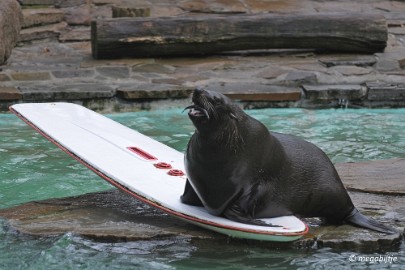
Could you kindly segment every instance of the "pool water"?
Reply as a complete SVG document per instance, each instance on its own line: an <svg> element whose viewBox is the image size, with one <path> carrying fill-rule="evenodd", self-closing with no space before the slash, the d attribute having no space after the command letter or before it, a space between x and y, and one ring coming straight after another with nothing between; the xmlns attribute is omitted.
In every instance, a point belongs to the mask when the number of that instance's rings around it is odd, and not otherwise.
<svg viewBox="0 0 405 270"><path fill-rule="evenodd" d="M259 244L244 244L230 241L229 243L202 241L194 242L187 238L178 237L147 241L108 243L93 241L68 233L62 236L42 237L38 238L20 234L8 227L6 221L0 219L0 269L211 269L345 269L369 267L369 269L401 269L405 264L405 248L403 244L398 252L388 253L399 258L399 262L392 264L370 264L358 262L349 262L349 255L360 253L346 252L338 253L326 248L317 250L282 250L267 248ZM405 109L341 109L315 110L293 109L263 109L246 111L251 115L264 123L270 130L297 135L316 144L324 150L334 163L343 162L397 158L405 158ZM0 114L0 208L6 208L30 201L50 198L71 196L111 189L110 185L60 150L13 115L9 114ZM107 116L158 140L183 152L194 129L186 114L180 109L161 110L111 114Z"/></svg>

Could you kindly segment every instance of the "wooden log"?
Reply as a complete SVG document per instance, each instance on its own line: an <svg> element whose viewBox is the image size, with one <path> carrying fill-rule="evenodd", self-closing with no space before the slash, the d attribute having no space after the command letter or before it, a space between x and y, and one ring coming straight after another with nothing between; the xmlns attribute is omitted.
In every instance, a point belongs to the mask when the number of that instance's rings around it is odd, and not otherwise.
<svg viewBox="0 0 405 270"><path fill-rule="evenodd" d="M291 15L274 15L270 14L248 15L224 15L189 17L126 18L119 18L93 21L91 25L92 47L93 58L150 57L197 55L205 55L224 51L285 48L309 48L345 52L373 53L383 51L387 42L387 27L384 17L376 15L358 14L344 14L335 13L331 14Z"/></svg>

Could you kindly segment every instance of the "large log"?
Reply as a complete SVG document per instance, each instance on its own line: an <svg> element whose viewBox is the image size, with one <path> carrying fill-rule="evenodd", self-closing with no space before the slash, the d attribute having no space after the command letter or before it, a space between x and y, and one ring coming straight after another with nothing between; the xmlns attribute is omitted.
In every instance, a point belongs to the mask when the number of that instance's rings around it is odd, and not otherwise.
<svg viewBox="0 0 405 270"><path fill-rule="evenodd" d="M345 52L354 52L371 53L383 51L387 42L387 27L384 17L376 15L356 14L334 14L288 15L273 15L269 14L249 15L221 15L197 17L169 17L147 18L119 18L93 21L91 26L92 44L92 53L94 58L147 57L197 55L211 54L223 51L282 48L309 48Z"/></svg>

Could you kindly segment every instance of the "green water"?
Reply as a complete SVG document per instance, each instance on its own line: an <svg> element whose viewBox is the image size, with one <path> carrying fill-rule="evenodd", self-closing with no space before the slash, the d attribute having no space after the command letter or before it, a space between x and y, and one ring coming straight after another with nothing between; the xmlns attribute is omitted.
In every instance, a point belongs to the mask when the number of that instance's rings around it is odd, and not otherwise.
<svg viewBox="0 0 405 270"><path fill-rule="evenodd" d="M338 253L329 249L293 250L279 250L252 243L228 242L191 241L187 238L176 237L160 240L113 243L95 242L69 233L61 236L39 238L21 234L10 229L5 220L0 220L0 269L209 269L348 269L403 269L405 262L405 246L401 247L399 251L386 254L398 257L399 262L392 264L370 264L358 262L349 262L350 255L361 255L360 253L346 252ZM264 109L247 111L274 131L298 135L320 146L334 162L341 162L398 158L405 158L405 109L343 110ZM0 114L0 209L35 200L76 195L110 189L110 185L64 153L14 116L9 114ZM183 152L194 129L187 117L186 113L181 114L181 109L107 115L113 119L139 131Z"/></svg>

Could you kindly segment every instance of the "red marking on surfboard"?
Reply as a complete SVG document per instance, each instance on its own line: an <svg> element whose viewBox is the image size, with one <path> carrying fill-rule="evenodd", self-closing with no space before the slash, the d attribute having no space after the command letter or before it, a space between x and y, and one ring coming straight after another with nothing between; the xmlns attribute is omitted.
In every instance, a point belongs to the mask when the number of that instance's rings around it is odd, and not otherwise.
<svg viewBox="0 0 405 270"><path fill-rule="evenodd" d="M173 169L169 171L168 174L172 176L183 176L185 175L183 171L181 170L175 169Z"/></svg>
<svg viewBox="0 0 405 270"><path fill-rule="evenodd" d="M159 163L155 163L154 166L159 169L170 169L172 168L171 164L164 162L157 162Z"/></svg>
<svg viewBox="0 0 405 270"><path fill-rule="evenodd" d="M159 160L158 159L149 153L142 149L138 147L130 146L131 147L127 147L127 149L136 154L142 158L149 161L155 160Z"/></svg>

